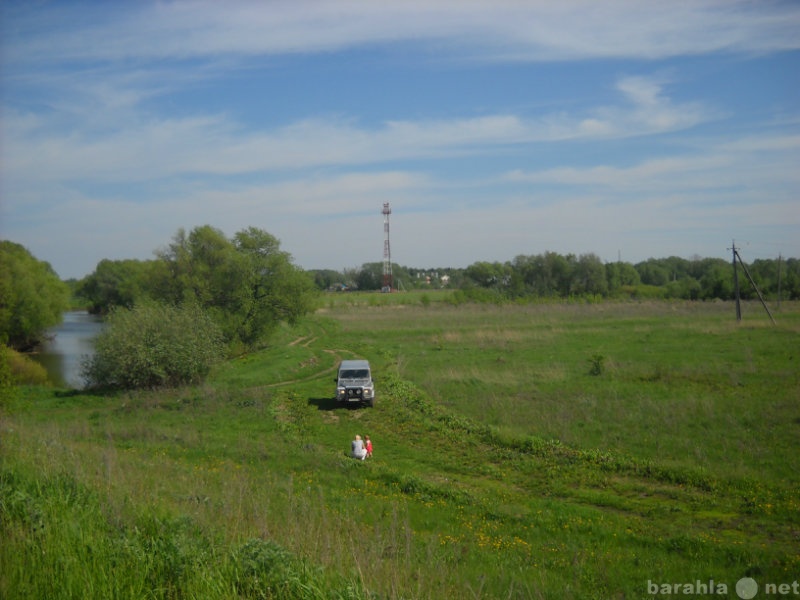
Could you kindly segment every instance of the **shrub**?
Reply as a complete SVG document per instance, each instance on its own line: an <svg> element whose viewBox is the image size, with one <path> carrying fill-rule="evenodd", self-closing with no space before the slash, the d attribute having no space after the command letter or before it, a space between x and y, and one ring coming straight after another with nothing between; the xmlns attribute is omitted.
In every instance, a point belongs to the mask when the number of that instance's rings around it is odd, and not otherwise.
<svg viewBox="0 0 800 600"><path fill-rule="evenodd" d="M46 369L34 360L8 347L0 345L0 389L6 388L15 385L49 385L48 375Z"/></svg>
<svg viewBox="0 0 800 600"><path fill-rule="evenodd" d="M590 367L589 374L593 376L599 376L603 374L605 369L604 363L606 358L600 354L595 354L589 359Z"/></svg>
<svg viewBox="0 0 800 600"><path fill-rule="evenodd" d="M200 308L190 305L179 307L160 304L149 304L131 309L117 308L109 315L107 328L96 338L94 355L83 364L83 374L90 387L113 388L150 388L200 382L205 377L213 365L223 357L224 346L219 328Z"/></svg>

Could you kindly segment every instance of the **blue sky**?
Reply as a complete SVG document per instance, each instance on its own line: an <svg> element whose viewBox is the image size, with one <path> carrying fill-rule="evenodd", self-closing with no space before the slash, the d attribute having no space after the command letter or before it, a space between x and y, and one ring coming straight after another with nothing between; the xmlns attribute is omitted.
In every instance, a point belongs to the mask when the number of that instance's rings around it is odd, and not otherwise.
<svg viewBox="0 0 800 600"><path fill-rule="evenodd" d="M371 1L330 2L3 2L0 134L0 236L23 245L65 278L87 276L101 259L150 258L179 230L209 223L229 236L251 225L274 234L300 267L343 269L383 260L383 202L390 202L392 262L414 267L464 267L477 261L505 261L526 253L596 254L605 261L639 262L650 257L726 257L733 239L746 259L800 256L800 2L681 1Z"/></svg>

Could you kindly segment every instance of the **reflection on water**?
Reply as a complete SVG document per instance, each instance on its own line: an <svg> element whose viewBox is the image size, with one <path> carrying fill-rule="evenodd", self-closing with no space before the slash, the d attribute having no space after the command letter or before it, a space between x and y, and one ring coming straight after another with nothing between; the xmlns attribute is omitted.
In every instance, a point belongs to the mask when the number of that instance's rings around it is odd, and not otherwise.
<svg viewBox="0 0 800 600"><path fill-rule="evenodd" d="M47 331L50 338L33 358L45 367L51 380L56 386L65 386L73 388L82 388L85 383L81 375L81 364L83 360L91 356L94 350L92 340L102 329L103 325L99 317L83 312L66 312L62 324Z"/></svg>

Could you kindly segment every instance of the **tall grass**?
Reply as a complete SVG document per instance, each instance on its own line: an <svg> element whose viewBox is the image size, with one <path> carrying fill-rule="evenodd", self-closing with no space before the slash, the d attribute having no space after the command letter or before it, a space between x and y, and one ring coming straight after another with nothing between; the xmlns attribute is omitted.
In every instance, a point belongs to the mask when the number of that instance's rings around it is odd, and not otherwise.
<svg viewBox="0 0 800 600"><path fill-rule="evenodd" d="M271 520L304 508L291 504L293 498L279 499L286 483L226 477L224 460L198 465L186 472L187 465L177 466L166 450L138 452L126 449L127 456L108 446L102 451L92 447L45 449L46 459L25 457L24 453L37 450L21 442L13 458L6 453L0 475L0 517L4 542L0 548L0 595L4 598L360 598L367 597L359 581L326 571L293 554L270 537ZM278 537L313 533L294 522L295 532L278 527ZM25 469L24 462L39 463L38 469ZM53 444L71 441L65 437L51 440Z"/></svg>
<svg viewBox="0 0 800 600"><path fill-rule="evenodd" d="M733 324L724 306L691 304L507 306L455 306L434 302L428 305L334 306L295 329L281 329L272 348L228 363L204 386L171 391L109 395L65 395L42 388L24 388L6 407L0 427L0 597L183 598L630 598L647 597L647 582L725 581L731 593L738 578L751 576L761 583L793 581L800 568L795 535L799 527L796 341L800 330L800 307L785 304L776 328L754 320ZM380 391L375 409L339 408L332 399L332 369L342 357L363 356L372 360ZM375 442L375 458L364 463L346 458L354 434L369 434ZM594 355L604 356L602 374L589 374Z"/></svg>
<svg viewBox="0 0 800 600"><path fill-rule="evenodd" d="M47 385L48 381L48 376L45 368L25 354L20 353L0 343L0 388L10 395L10 387L14 385Z"/></svg>

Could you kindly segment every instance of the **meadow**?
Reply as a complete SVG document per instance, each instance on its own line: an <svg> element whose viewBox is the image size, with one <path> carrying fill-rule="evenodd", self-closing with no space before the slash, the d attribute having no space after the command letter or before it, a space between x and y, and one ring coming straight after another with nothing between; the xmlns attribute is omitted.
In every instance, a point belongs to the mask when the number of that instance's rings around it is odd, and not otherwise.
<svg viewBox="0 0 800 600"><path fill-rule="evenodd" d="M800 303L782 303L774 326L758 304L745 304L743 322L736 322L731 303L614 303L474 304L457 302L448 294L335 294L315 315L294 328L282 328L270 348L223 364L202 387L100 395L37 386L23 389L2 403L0 442L0 596L6 598L647 598L708 588L736 599L735 583L748 576L761 586L791 584L800 578ZM378 382L375 408L340 407L332 400L334 369L341 358L369 358ZM354 434L370 435L375 443L375 457L362 463L346 457Z"/></svg>

